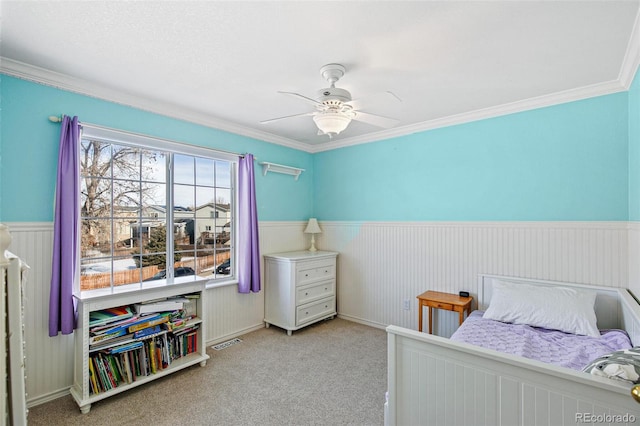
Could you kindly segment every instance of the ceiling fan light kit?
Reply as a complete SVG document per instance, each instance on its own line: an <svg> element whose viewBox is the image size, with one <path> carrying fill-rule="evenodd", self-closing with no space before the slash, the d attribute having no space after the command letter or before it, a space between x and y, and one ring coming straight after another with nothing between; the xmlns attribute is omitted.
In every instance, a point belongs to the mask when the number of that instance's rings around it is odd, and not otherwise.
<svg viewBox="0 0 640 426"><path fill-rule="evenodd" d="M327 135L331 138L346 129L351 121L351 118L340 112L325 112L313 116L313 120L321 133Z"/></svg>
<svg viewBox="0 0 640 426"><path fill-rule="evenodd" d="M297 93L289 92L279 92L295 97L313 105L317 109L313 112L295 114L262 121L263 124L294 117L311 116L318 129L318 135L326 135L332 138L346 129L352 120L364 122L378 127L387 128L395 126L398 122L397 120L356 110L351 95L347 90L335 87L335 83L345 74L346 69L343 65L332 63L319 68L321 76L329 82L330 87L319 90L315 100ZM390 92L384 92L391 95L399 102L399 98Z"/></svg>

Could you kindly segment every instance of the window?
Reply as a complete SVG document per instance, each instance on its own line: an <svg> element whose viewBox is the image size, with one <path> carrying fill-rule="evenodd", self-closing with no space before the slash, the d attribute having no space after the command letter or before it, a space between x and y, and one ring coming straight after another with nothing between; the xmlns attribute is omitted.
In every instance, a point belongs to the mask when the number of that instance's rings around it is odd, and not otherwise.
<svg viewBox="0 0 640 426"><path fill-rule="evenodd" d="M136 284L143 286L149 282L164 280L168 283L205 279L229 279L229 275L217 273L217 267L227 261L233 263L234 255L236 156L203 148L189 146L142 136L85 126L80 146L80 169L81 187L80 202L81 216L80 291Z"/></svg>

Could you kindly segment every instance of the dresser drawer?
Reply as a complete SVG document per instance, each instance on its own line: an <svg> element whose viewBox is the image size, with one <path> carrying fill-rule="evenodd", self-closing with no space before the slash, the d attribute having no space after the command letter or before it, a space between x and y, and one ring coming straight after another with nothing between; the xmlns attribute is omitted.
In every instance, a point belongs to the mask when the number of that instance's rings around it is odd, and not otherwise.
<svg viewBox="0 0 640 426"><path fill-rule="evenodd" d="M435 301L426 301L424 306L429 306L429 307L441 309L446 310L453 311L453 305L447 303Z"/></svg>
<svg viewBox="0 0 640 426"><path fill-rule="evenodd" d="M330 279L335 277L335 262L327 261L317 261L315 262L306 262L303 264L297 266L296 275L296 282L297 286L320 280Z"/></svg>
<svg viewBox="0 0 640 426"><path fill-rule="evenodd" d="M296 291L296 305L300 305L312 302L312 301L336 295L335 294L335 280L331 280L298 287Z"/></svg>
<svg viewBox="0 0 640 426"><path fill-rule="evenodd" d="M335 297L331 297L300 306L296 310L296 324L297 326L323 317L335 314Z"/></svg>

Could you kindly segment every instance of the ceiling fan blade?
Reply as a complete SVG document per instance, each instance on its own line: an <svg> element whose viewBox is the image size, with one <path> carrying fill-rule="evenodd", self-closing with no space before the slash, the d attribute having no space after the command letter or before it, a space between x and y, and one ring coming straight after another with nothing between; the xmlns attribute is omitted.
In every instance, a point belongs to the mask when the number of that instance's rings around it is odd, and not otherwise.
<svg viewBox="0 0 640 426"><path fill-rule="evenodd" d="M364 104L370 103L381 102L403 102L400 98L391 91L386 91L370 95L363 98L350 101L345 103L351 106L355 110L362 108Z"/></svg>
<svg viewBox="0 0 640 426"><path fill-rule="evenodd" d="M359 111L354 111L355 115L353 118L354 120L364 122L378 127L385 128L389 128L393 127L399 123L399 120L386 117L378 115L367 113Z"/></svg>
<svg viewBox="0 0 640 426"><path fill-rule="evenodd" d="M315 112L305 112L307 113L302 113L291 115L275 118L260 121L261 124L265 124L280 120L282 120L295 117L307 116L311 116L315 114Z"/></svg>
<svg viewBox="0 0 640 426"><path fill-rule="evenodd" d="M324 104L321 103L313 99L294 92L278 91L278 93L284 94L299 98L300 99L308 103L310 103L317 107L324 107Z"/></svg>

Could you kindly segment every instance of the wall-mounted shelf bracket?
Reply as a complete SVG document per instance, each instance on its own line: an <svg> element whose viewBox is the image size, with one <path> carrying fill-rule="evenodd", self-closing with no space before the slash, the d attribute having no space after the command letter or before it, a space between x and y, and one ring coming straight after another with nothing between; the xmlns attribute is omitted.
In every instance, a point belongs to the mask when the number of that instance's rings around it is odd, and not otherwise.
<svg viewBox="0 0 640 426"><path fill-rule="evenodd" d="M259 164L261 164L263 169L263 176L266 176L267 172L271 171L272 172L280 173L284 174L293 175L295 180L297 181L301 173L305 171L305 169L298 168L289 166L283 165L267 162L263 162Z"/></svg>

